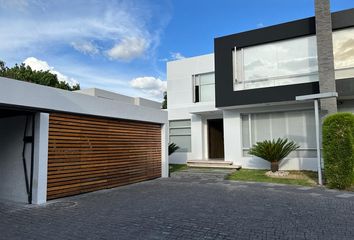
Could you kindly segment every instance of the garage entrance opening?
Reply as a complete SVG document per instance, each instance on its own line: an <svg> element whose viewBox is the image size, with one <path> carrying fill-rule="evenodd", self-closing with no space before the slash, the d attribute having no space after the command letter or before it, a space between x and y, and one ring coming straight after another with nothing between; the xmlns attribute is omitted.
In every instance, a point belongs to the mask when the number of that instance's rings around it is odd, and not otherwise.
<svg viewBox="0 0 354 240"><path fill-rule="evenodd" d="M32 203L32 198L33 173L34 153L34 113L30 112L6 108L0 108L0 199L2 199L19 202L25 202Z"/></svg>

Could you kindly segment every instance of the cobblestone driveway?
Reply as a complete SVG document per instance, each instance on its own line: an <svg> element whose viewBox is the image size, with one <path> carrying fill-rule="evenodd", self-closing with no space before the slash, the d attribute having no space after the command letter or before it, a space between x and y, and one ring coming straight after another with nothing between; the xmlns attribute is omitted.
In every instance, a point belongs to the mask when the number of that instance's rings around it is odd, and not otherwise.
<svg viewBox="0 0 354 240"><path fill-rule="evenodd" d="M323 189L258 183L243 183L223 180L223 173L182 172L169 179L161 179L103 191L57 200L42 206L27 206L0 202L0 239L183 239L322 239L354 239L354 193L332 191Z"/></svg>

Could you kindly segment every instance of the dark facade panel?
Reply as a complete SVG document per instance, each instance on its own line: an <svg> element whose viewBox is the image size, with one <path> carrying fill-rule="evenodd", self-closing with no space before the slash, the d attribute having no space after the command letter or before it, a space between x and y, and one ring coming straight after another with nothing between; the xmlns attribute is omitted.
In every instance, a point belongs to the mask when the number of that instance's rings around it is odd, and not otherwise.
<svg viewBox="0 0 354 240"><path fill-rule="evenodd" d="M257 45L304 36L315 34L315 17L304 19L250 31L240 33L226 36L214 39L215 67L215 85L216 107L225 107L241 105L286 101L295 100L295 96L309 94L314 94L319 92L318 83L307 83L283 86L254 89L237 91L233 90L232 50L234 47L241 48ZM337 12L332 14L332 20L333 30L354 26L354 8L348 10Z"/></svg>

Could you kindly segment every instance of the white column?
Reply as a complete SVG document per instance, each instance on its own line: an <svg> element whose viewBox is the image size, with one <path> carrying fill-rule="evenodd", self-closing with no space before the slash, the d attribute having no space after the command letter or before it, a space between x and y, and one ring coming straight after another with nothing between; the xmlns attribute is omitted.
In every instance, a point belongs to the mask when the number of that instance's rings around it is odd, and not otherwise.
<svg viewBox="0 0 354 240"><path fill-rule="evenodd" d="M49 114L45 113L37 113L35 116L35 126L34 149L34 170L33 174L32 203L35 204L41 204L46 202L47 188L47 174L48 152L48 141L49 119Z"/></svg>
<svg viewBox="0 0 354 240"><path fill-rule="evenodd" d="M165 178L169 176L169 170L168 151L169 127L168 122L162 125L161 134L161 177Z"/></svg>
<svg viewBox="0 0 354 240"><path fill-rule="evenodd" d="M203 151L204 134L203 133L203 120L201 116L202 115L195 114L191 114L191 149L192 151L191 156L192 160L202 160L204 156Z"/></svg>
<svg viewBox="0 0 354 240"><path fill-rule="evenodd" d="M224 110L223 112L224 130L224 151L225 161L232 161L234 164L241 165L242 161L242 148L241 121L241 117L240 113L234 110Z"/></svg>

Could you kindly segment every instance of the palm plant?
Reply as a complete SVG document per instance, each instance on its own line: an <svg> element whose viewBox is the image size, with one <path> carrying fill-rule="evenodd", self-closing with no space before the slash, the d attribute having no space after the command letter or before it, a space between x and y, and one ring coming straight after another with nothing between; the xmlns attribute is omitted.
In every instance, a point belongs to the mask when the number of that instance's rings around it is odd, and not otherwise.
<svg viewBox="0 0 354 240"><path fill-rule="evenodd" d="M278 138L275 142L274 138L273 140L266 140L261 142L257 142L249 151L249 154L259 157L270 162L271 164L271 172L275 172L279 170L279 162L289 155L291 152L301 147L294 142L285 138L284 139Z"/></svg>
<svg viewBox="0 0 354 240"><path fill-rule="evenodd" d="M168 150L168 154L170 155L175 152L175 151L179 149L179 145L178 147L175 143L169 143Z"/></svg>

